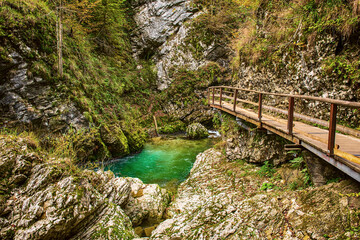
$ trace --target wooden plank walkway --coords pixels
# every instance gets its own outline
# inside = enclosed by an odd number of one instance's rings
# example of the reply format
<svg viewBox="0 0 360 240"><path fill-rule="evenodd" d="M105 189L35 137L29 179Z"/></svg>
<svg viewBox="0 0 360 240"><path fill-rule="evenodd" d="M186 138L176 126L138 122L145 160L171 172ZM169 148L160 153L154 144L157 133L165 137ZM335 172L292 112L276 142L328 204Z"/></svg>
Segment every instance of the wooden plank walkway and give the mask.
<svg viewBox="0 0 360 240"><path fill-rule="evenodd" d="M231 98L235 99L235 96L227 96L222 92L216 97L209 94L209 104L210 106L221 110L254 124L260 128L263 128L283 137L296 144L302 145L302 146L336 167L360 182L360 139L356 137L336 132L333 140L335 144L334 153L330 155L329 152L329 130L317 127L298 121L292 121L293 125L292 134L289 134L289 119L284 119L261 113L261 106L258 113L251 109L246 109L241 106L235 101L236 105L234 105L234 100L231 100Z"/></svg>

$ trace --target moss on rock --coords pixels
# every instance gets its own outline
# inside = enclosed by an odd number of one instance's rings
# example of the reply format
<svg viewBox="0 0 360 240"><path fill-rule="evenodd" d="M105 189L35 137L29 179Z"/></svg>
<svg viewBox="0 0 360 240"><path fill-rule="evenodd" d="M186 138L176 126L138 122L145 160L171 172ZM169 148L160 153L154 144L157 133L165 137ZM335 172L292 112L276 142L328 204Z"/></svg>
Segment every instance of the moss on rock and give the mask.
<svg viewBox="0 0 360 240"><path fill-rule="evenodd" d="M191 139L200 139L205 138L209 136L207 129L202 125L199 123L194 123L190 125L189 125L186 130L187 136Z"/></svg>
<svg viewBox="0 0 360 240"><path fill-rule="evenodd" d="M109 151L112 155L114 157L125 156L123 155L129 154L129 147L128 140L124 133L119 126L115 125L106 126L108 125L103 125L100 129L101 134L101 138L107 147Z"/></svg>

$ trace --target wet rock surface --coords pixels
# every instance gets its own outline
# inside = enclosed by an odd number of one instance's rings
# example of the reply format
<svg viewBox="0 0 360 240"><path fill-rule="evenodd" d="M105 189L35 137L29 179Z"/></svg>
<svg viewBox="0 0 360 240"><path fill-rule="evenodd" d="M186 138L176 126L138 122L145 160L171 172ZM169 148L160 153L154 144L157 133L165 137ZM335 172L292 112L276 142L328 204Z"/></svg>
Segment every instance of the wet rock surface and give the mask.
<svg viewBox="0 0 360 240"><path fill-rule="evenodd" d="M180 186L176 200L172 202L168 212L170 218L159 225L153 233L150 239L283 239L324 239L324 235L330 239L345 238L349 236L356 238L358 234L349 229L359 226L360 221L357 215L359 208L354 202L359 202L359 198L354 196L360 189L358 184L348 180L323 186L319 188L310 188L298 191L285 191L273 190L263 191L259 189L264 180L253 174L258 170L257 166L242 163L240 168L236 168L235 163L228 163L219 151L210 149L198 156L189 178Z"/></svg>

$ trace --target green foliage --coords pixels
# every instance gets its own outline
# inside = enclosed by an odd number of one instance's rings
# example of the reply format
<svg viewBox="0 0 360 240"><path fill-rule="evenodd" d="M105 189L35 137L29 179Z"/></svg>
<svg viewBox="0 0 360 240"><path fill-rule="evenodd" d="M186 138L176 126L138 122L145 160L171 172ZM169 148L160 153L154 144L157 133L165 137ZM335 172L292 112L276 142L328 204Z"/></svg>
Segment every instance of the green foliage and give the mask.
<svg viewBox="0 0 360 240"><path fill-rule="evenodd" d="M200 67L197 71L192 71L186 68L174 68L169 71L169 77L173 79L173 83L167 89L156 95L156 103L165 104L171 102L176 105L182 108L187 107L191 108L193 106L201 104L204 104L202 100L196 93L196 91L205 91L208 86L213 84L218 81L223 72L223 70L218 64L210 61L207 65ZM153 107L156 109L156 106Z"/></svg>
<svg viewBox="0 0 360 240"><path fill-rule="evenodd" d="M359 51L357 40L359 38L360 12L360 5L357 1L337 0L315 1L317 0L301 1L289 1L275 0L273 1L255 1L251 4L246 1L237 1L243 8L243 13L246 17L244 23L240 25L239 31L235 34L237 55L233 61L235 67L240 63L245 62L249 64L255 64L259 67L277 67L274 69L279 75L290 70L296 70L291 66L287 65L286 69L283 61L283 57L286 52L287 59L299 61L297 53L306 50L311 50L318 39L330 35L335 37L334 46L338 43L338 48L335 57L333 55L322 60L324 70L324 74L347 84L359 82L360 77L358 57L357 56Z"/></svg>
<svg viewBox="0 0 360 240"><path fill-rule="evenodd" d="M275 185L272 183L268 182L264 182L260 188L260 190L264 191L273 189Z"/></svg>
<svg viewBox="0 0 360 240"><path fill-rule="evenodd" d="M216 117L215 120L216 122L220 121L221 124L219 132L224 136L231 136L235 134L236 135L240 131L240 127L239 126L235 120L235 118L233 115L222 112L221 115L221 116ZM215 125L215 127L218 127L218 125ZM214 119L213 120L214 122Z"/></svg>
<svg viewBox="0 0 360 240"><path fill-rule="evenodd" d="M79 129L81 130L70 129L67 133L59 135L55 135L49 136L42 141L46 142L45 146L49 155L55 158L68 158L75 162L81 162L97 160L102 160L110 156L110 154L107 149L103 144L100 137L100 134L97 128L92 128L88 129Z"/></svg>
<svg viewBox="0 0 360 240"><path fill-rule="evenodd" d="M298 181L293 181L295 182L291 182L289 185L289 189L293 191L300 189L300 185Z"/></svg>
<svg viewBox="0 0 360 240"><path fill-rule="evenodd" d="M233 172L232 170L228 170L227 173L227 174L229 177L232 176Z"/></svg>
<svg viewBox="0 0 360 240"><path fill-rule="evenodd" d="M292 190L294 190L306 188L313 185L312 184L311 177L306 164L304 158L301 154L302 153L298 154L295 152L293 152L297 154L297 157L293 158L295 159L290 160L291 166L293 168L301 170L302 175L303 177L299 181L295 181L291 183L290 182L289 188Z"/></svg>
<svg viewBox="0 0 360 240"><path fill-rule="evenodd" d="M304 188L308 187L313 186L313 183L312 183L310 174L307 168L305 168L301 171L304 175L303 181L304 185Z"/></svg>
<svg viewBox="0 0 360 240"><path fill-rule="evenodd" d="M212 121L213 125L213 126L215 129L219 129L221 126L221 122L220 115L221 114L218 113L214 114Z"/></svg>
<svg viewBox="0 0 360 240"><path fill-rule="evenodd" d="M188 35L185 40L187 47L189 47L193 54L196 59L201 59L203 55L205 48L204 44L208 46L214 43L217 44L226 42L229 40L232 33L237 27L242 18L242 14L239 10L239 6L233 1L224 0L210 1L196 0L192 2L195 6L204 10L204 13L199 16L192 21L190 31Z"/></svg>
<svg viewBox="0 0 360 240"><path fill-rule="evenodd" d="M263 166L257 171L257 175L264 177L272 177L276 171L274 168L274 166L267 161L265 161Z"/></svg>
<svg viewBox="0 0 360 240"><path fill-rule="evenodd" d="M294 168L299 169L304 166L304 160L302 156L299 156L295 158L291 160L290 159L291 166Z"/></svg>
<svg viewBox="0 0 360 240"><path fill-rule="evenodd" d="M131 24L126 1L105 0L101 1L90 0L78 1L63 1L64 14L63 25L64 29L63 50L64 76L61 80L57 76L56 32L57 10L57 2L49 2L37 0L27 1L23 0L17 1L12 0L1 3L0 12L0 56L0 61L8 61L8 54L14 50L21 53L29 64L29 74L40 76L53 86L55 94L69 97L68 101L77 103L91 124L91 130L85 133L81 130L79 133L94 140L97 149L88 153L101 151L96 157L102 158L110 154L98 133L91 132L101 126L105 126L114 124L121 127L127 139L125 145L129 144L130 151L138 151L143 145L147 136L137 120L142 114L139 108L133 106L151 93L147 92L154 86L154 73L151 68L151 63L141 63L143 68L137 69L135 62L132 58L128 30ZM71 142L79 140L72 131L63 142ZM65 154L72 156L79 155L64 148ZM83 152L86 159L90 158L85 153L88 149ZM77 147L76 152L81 152L81 147ZM134 95L140 92L141 96ZM56 121L55 117L52 121Z"/></svg>
<svg viewBox="0 0 360 240"><path fill-rule="evenodd" d="M167 117L160 118L162 119L166 118L165 122L163 119L162 121L164 125L159 128L159 132L165 134L170 134L179 132L183 132L186 130L186 126L185 123L179 120L172 120Z"/></svg>
<svg viewBox="0 0 360 240"><path fill-rule="evenodd" d="M326 184L335 183L337 183L341 181L341 179L342 178L338 177L336 178L335 178L327 180Z"/></svg>
<svg viewBox="0 0 360 240"><path fill-rule="evenodd" d="M349 4L349 1L343 0L336 0L316 1L312 0L307 2L303 5L300 5L302 8L304 16L307 16L306 21L307 25L305 29L307 32L311 32L316 31L320 33L327 31L334 31L341 33L345 36L349 36L353 33L354 29L359 23L360 19L358 15L356 4Z"/></svg>
<svg viewBox="0 0 360 240"><path fill-rule="evenodd" d="M360 64L360 60L352 58L350 53L346 53L346 54L338 56L330 56L325 59L323 65L324 75L327 74L325 75L331 76L338 80L340 84L345 82L346 83L356 83L360 78L360 70L358 67Z"/></svg>

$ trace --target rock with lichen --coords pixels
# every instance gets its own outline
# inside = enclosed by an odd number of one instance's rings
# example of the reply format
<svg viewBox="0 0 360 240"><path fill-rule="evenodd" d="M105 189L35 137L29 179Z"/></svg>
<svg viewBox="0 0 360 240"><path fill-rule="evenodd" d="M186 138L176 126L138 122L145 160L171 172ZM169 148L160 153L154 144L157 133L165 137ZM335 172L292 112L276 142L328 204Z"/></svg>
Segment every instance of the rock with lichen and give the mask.
<svg viewBox="0 0 360 240"><path fill-rule="evenodd" d="M145 185L140 179L132 178L126 178L130 183L131 193L127 202L124 208L125 213L129 216L134 226L138 226L146 220L149 223L159 223L163 218L163 216L170 200L169 195L166 190L161 188L156 184L149 184Z"/></svg>
<svg viewBox="0 0 360 240"><path fill-rule="evenodd" d="M205 138L209 136L207 129L202 125L199 123L194 123L190 125L189 125L186 130L186 135L187 133L188 138L193 139L200 139Z"/></svg>
<svg viewBox="0 0 360 240"><path fill-rule="evenodd" d="M35 144L28 139L10 136L0 135L0 163L1 169L0 174L1 178L0 185L0 239L132 239L136 236L133 228L133 224L140 224L144 221L155 220L159 221L162 217L168 202L167 192L156 185L145 185L139 179L123 178L117 178L110 172L82 170L77 167L68 159L47 159L47 156L38 151ZM129 211L134 210L133 216Z"/></svg>
<svg viewBox="0 0 360 240"><path fill-rule="evenodd" d="M350 180L330 184L317 188L308 188L304 190L292 191L285 189L273 189L263 190L259 187L270 181L280 186L280 181L263 178L256 175L260 168L255 165L244 162L236 163L226 161L221 152L211 149L199 154L188 179L180 185L175 201L171 203L168 213L170 218L163 222L154 230L150 239L160 239L164 240L177 239L323 239L325 235L330 239L356 239L360 236L354 230L360 226L360 220L357 216L360 212L360 202L357 194L360 190L359 184Z"/></svg>

